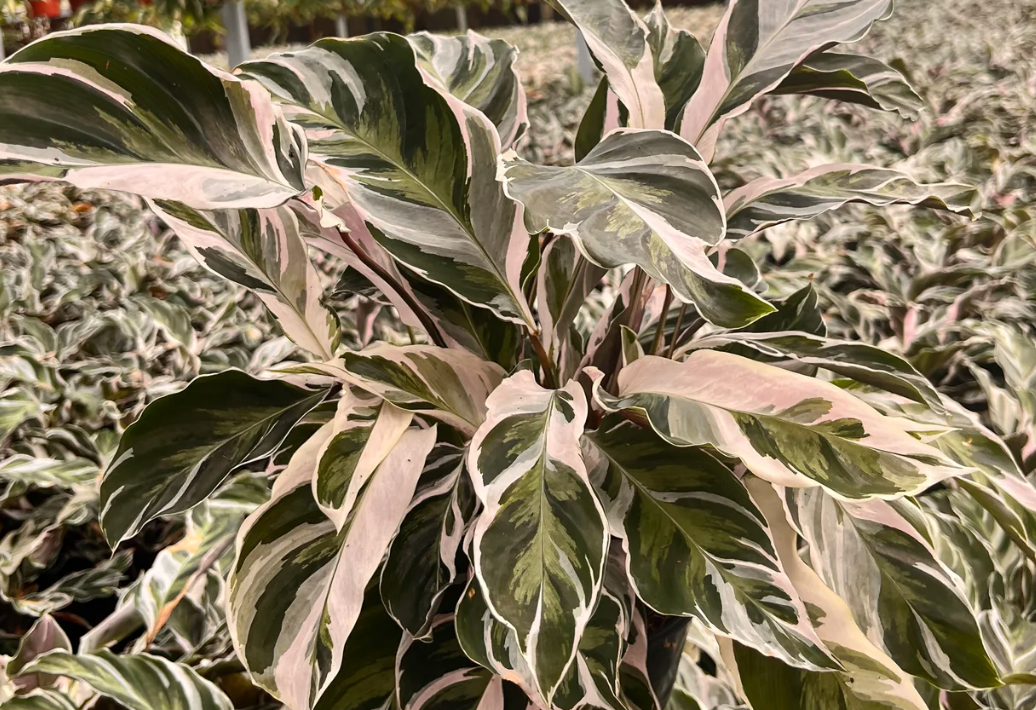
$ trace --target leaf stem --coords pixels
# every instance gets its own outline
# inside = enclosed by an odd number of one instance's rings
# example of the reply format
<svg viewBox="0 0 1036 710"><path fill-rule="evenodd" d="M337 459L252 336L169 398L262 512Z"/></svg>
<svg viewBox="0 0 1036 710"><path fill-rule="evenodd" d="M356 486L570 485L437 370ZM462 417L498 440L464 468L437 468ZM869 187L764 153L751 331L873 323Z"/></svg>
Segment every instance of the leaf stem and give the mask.
<svg viewBox="0 0 1036 710"><path fill-rule="evenodd" d="M348 232L339 231L340 236L348 248L355 253L362 263L373 271L381 278L393 285L398 295L402 298L415 314L428 334L436 345L444 348L448 347L446 342L435 323L411 294L397 283L395 279L358 244Z"/></svg>
<svg viewBox="0 0 1036 710"><path fill-rule="evenodd" d="M668 348L666 355L667 358L672 359L673 357L687 308L687 304L684 302L679 310L673 333L672 340Z"/></svg>
<svg viewBox="0 0 1036 710"><path fill-rule="evenodd" d="M659 317L654 338L651 347L650 355L657 355L661 347L664 340L665 328L673 298L671 287L667 284L665 290L663 305Z"/></svg>
<svg viewBox="0 0 1036 710"><path fill-rule="evenodd" d="M543 372L544 386L551 389L556 389L558 386L558 377L554 364L547 353L543 345L540 334L530 329L528 332L528 336L539 361Z"/></svg>

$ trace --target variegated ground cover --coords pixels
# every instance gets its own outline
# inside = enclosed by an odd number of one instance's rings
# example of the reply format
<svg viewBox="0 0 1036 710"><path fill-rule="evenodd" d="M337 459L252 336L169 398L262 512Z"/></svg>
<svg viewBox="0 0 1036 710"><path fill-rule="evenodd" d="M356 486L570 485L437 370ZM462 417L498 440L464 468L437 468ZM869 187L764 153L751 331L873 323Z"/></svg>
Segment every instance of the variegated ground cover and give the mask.
<svg viewBox="0 0 1036 710"><path fill-rule="evenodd" d="M108 182L141 193L206 267L252 291L299 349L280 376L230 371L201 378L148 406L110 457L101 484L43 498L64 517L67 498L98 498L95 536L123 549L103 569L109 573L156 530L184 531L121 596L115 611L78 640L68 614L44 614L10 654L7 708L78 708L97 695L128 708L380 708L455 707L884 709L1026 708L1033 703L1033 464L1032 239L1032 67L1024 4L971 29L967 3L953 16L912 3L859 44L846 44L889 10L888 2L736 2L710 50L654 13L641 22L616 2L558 1L583 28L608 82L573 100L589 107L576 135L549 157L515 139L536 130L503 43L379 36L277 55L242 67L251 84L191 62L144 29L92 30L42 42L0 69L0 83L25 101L0 103L1 168L14 176ZM53 133L70 128L47 114L49 133L26 119L36 91L78 91L104 121L57 145ZM332 297L306 244L349 265ZM53 529L27 527L13 538L33 560L53 539ZM169 163L188 180L172 185L150 177ZM913 89L897 70L892 47L903 52ZM184 76L209 92L184 97ZM872 49L886 64L848 53Z"/></svg>

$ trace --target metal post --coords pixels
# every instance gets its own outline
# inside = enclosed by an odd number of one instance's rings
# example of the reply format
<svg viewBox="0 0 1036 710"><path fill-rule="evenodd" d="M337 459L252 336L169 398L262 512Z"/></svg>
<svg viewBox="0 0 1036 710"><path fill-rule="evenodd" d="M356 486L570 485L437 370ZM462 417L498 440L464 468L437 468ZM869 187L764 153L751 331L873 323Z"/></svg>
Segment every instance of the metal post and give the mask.
<svg viewBox="0 0 1036 710"><path fill-rule="evenodd" d="M462 32L467 32L468 26L467 15L465 5L459 4L455 7L458 29Z"/></svg>
<svg viewBox="0 0 1036 710"><path fill-rule="evenodd" d="M349 38L349 32L347 18L342 12L336 15L336 35L341 38Z"/></svg>
<svg viewBox="0 0 1036 710"><path fill-rule="evenodd" d="M579 74L585 84L590 85L593 81L594 77L595 67L590 51L583 35L581 32L577 32L577 65Z"/></svg>
<svg viewBox="0 0 1036 710"><path fill-rule="evenodd" d="M4 47L2 26L0 26L0 61L4 60L6 56Z"/></svg>
<svg viewBox="0 0 1036 710"><path fill-rule="evenodd" d="M249 59L251 51L247 22L243 0L233 0L224 3L222 7L222 20L226 33L225 40L229 66L232 68Z"/></svg>

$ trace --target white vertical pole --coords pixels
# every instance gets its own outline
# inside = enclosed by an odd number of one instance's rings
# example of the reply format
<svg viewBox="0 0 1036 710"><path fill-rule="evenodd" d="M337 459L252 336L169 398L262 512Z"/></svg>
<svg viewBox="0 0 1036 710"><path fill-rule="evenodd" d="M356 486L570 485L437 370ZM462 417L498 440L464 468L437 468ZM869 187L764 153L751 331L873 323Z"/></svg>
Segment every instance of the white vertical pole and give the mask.
<svg viewBox="0 0 1036 710"><path fill-rule="evenodd" d="M588 46L581 32L577 32L577 65L579 74L585 84L590 85L594 78L594 74L595 66Z"/></svg>
<svg viewBox="0 0 1036 710"><path fill-rule="evenodd" d="M3 41L3 35L2 28L0 28L0 61L2 61L6 56Z"/></svg>
<svg viewBox="0 0 1036 710"><path fill-rule="evenodd" d="M349 34L347 18L342 12L336 15L336 35L341 38L348 38Z"/></svg>
<svg viewBox="0 0 1036 710"><path fill-rule="evenodd" d="M230 0L222 5L222 20L226 33L225 39L228 56L228 63L231 69L249 59L251 51L247 22L243 0Z"/></svg>
<svg viewBox="0 0 1036 710"><path fill-rule="evenodd" d="M467 32L468 28L467 14L465 6L459 3L455 8L458 29L462 32Z"/></svg>

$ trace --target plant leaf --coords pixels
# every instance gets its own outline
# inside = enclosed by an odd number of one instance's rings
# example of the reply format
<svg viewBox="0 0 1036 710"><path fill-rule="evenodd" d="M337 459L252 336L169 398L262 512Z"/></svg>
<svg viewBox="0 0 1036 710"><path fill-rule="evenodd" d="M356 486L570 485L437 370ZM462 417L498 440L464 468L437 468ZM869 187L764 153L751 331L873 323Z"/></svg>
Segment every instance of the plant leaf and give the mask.
<svg viewBox="0 0 1036 710"><path fill-rule="evenodd" d="M806 94L865 106L888 111L896 111L905 119L917 119L923 107L924 103L900 72L879 60L860 55L831 52L824 52L809 58L794 68L791 72L772 93L777 94Z"/></svg>
<svg viewBox="0 0 1036 710"><path fill-rule="evenodd" d="M332 358L340 340L338 317L320 301L322 289L317 271L310 259L295 214L287 207L264 210L227 210L203 213L177 203L151 200L148 205L161 217L198 261L214 273L254 291L274 315L288 337L299 346L325 360Z"/></svg>
<svg viewBox="0 0 1036 710"><path fill-rule="evenodd" d="M157 399L126 431L100 485L100 520L107 540L113 547L126 538L135 535L145 523L159 516L187 510L206 498L237 466L271 455L297 421L322 400L327 392L308 390L278 381L256 379L240 371L230 370L217 374L195 378L183 391Z"/></svg>
<svg viewBox="0 0 1036 710"><path fill-rule="evenodd" d="M759 178L727 194L724 199L727 216L727 234L734 238L749 236L780 223L811 218L850 203L862 203L881 206L902 203L947 210L971 215L970 204L975 195L975 188L953 183L921 185L899 171L862 165L832 164L817 167L788 179Z"/></svg>
<svg viewBox="0 0 1036 710"><path fill-rule="evenodd" d="M698 147L707 160L712 160L717 136L725 120L745 112L755 98L777 87L796 66L819 50L841 43L856 41L866 33L874 21L885 18L891 10L891 0L849 0L843 3L826 0L790 0L779 4L761 3L751 0L732 0L711 40L701 84L686 107L681 128L682 135Z"/></svg>
<svg viewBox="0 0 1036 710"><path fill-rule="evenodd" d="M376 585L369 585L350 639L345 644L342 653L341 668L312 710L375 710L392 707L396 692L396 680L395 665L402 634L398 626L386 613L380 601Z"/></svg>
<svg viewBox="0 0 1036 710"><path fill-rule="evenodd" d="M42 673L69 677L86 684L102 695L113 699L129 710L178 710L189 707L193 710L233 710L233 705L218 687L201 677L190 667L146 654L119 656L105 650L89 654L75 655L59 649L40 656L23 669L21 673Z"/></svg>
<svg viewBox="0 0 1036 710"><path fill-rule="evenodd" d="M777 484L798 487L819 485L846 499L864 499L879 496L893 497L918 492L946 478L969 473L933 447L916 440L900 420L884 416L860 400L829 383L720 351L696 351L682 363L652 356L643 357L619 373L619 397L612 397L595 384L595 395L610 411L629 409L640 412L664 439L678 446L710 445L740 460L756 475Z"/></svg>
<svg viewBox="0 0 1036 710"><path fill-rule="evenodd" d="M561 390L540 389L530 371L520 371L503 382L487 399L488 417L475 434L469 450L468 463L476 493L485 507L474 528L473 547L476 574L493 614L516 632L518 648L527 661L539 693L549 702L571 663L599 596L607 546L604 513L591 488L578 444L587 413L583 389L573 381Z"/></svg>
<svg viewBox="0 0 1036 710"><path fill-rule="evenodd" d="M529 124L526 95L516 69L518 50L504 40L487 38L470 30L466 35L451 37L421 32L406 37L414 50L420 67L437 80L444 90L470 106L482 112L495 125L504 148L510 147L527 132Z"/></svg>
<svg viewBox="0 0 1036 710"><path fill-rule="evenodd" d="M470 480L463 472L464 450L448 444L438 444L431 454L419 480L416 493L390 546L381 575L381 595L387 611L413 637L422 638L428 633L442 596L457 577L457 558L465 529L474 516L476 501Z"/></svg>
<svg viewBox="0 0 1036 710"><path fill-rule="evenodd" d="M412 48L403 37L389 34L375 34L352 40L323 39L303 51L273 55L264 60L242 64L240 71L263 82L276 96L292 104L292 119L306 129L313 157L343 188L375 239L399 262L472 304L487 307L506 320L533 323L521 289L520 272L529 242L521 211L504 194L496 178L495 161L501 147L495 129L483 114L425 84Z"/></svg>
<svg viewBox="0 0 1036 710"><path fill-rule="evenodd" d="M765 516L773 537L782 565L809 612L817 634L842 664L845 671L819 673L793 668L738 644L734 645L737 667L746 696L753 704L779 710L827 710L832 707L855 708L862 710L926 710L926 706L914 686L914 680L868 639L858 627L846 602L825 585L818 575L799 556L797 534L787 520L780 498L770 485L751 476L745 484Z"/></svg>
<svg viewBox="0 0 1036 710"><path fill-rule="evenodd" d="M346 392L340 401L332 426L332 435L321 452L313 481L313 494L318 505L340 532L345 525L361 492L379 466L398 444L411 423L413 415L377 397L355 392Z"/></svg>
<svg viewBox="0 0 1036 710"><path fill-rule="evenodd" d="M588 47L603 69L611 89L629 112L628 125L633 128L663 128L665 124L665 100L655 78L654 64L647 38L647 28L635 13L631 11L624 0L547 0L581 31Z"/></svg>
<svg viewBox="0 0 1036 710"><path fill-rule="evenodd" d="M719 325L739 328L774 309L737 280L721 273L708 258L707 249L723 239L725 224L718 185L695 149L676 135L662 131L617 130L608 135L578 165L569 167L537 166L514 157L507 160L502 167L507 193L524 204L534 232L546 229L571 236L584 256L604 268L633 263L643 268L651 277L671 285L676 296L686 303L694 303L704 317Z"/></svg>
<svg viewBox="0 0 1036 710"><path fill-rule="evenodd" d="M908 517L918 513L906 500L893 503L877 500L850 503L838 501L818 490L788 491L784 497L794 523L809 544L809 562L821 579L848 604L856 621L867 637L907 672L947 689L997 686L1001 682L983 644L977 621L964 595L960 579L941 564L931 546Z"/></svg>
<svg viewBox="0 0 1036 710"><path fill-rule="evenodd" d="M201 209L269 208L277 206L305 190L306 143L301 130L285 121L263 88L203 64L157 30L137 25L104 25L53 33L10 56L0 69L0 175L69 181L82 189L120 190L155 199L174 200Z"/></svg>
<svg viewBox="0 0 1036 710"><path fill-rule="evenodd" d="M675 447L654 433L629 423L606 422L596 433L587 436L587 461L596 460L594 481L606 506L613 535L620 536L628 556L628 570L639 598L663 615L696 617L712 631L730 637L793 665L814 669L829 669L837 666L812 629L803 606L779 562L763 515L755 506L745 488L726 467L702 450Z"/></svg>
<svg viewBox="0 0 1036 710"><path fill-rule="evenodd" d="M322 365L313 364L304 368L338 377L386 399L399 408L436 417L466 433L473 433L485 418L487 397L503 379L504 372L500 366L483 360L466 351L428 346L393 346L380 344L359 352L348 352L339 360Z"/></svg>
<svg viewBox="0 0 1036 710"><path fill-rule="evenodd" d="M236 651L256 683L278 697L293 710L316 706L344 667L344 649L363 611L365 590L376 571L412 497L426 457L435 442L435 428L408 431L371 476L340 533L319 508L313 496L312 482L322 451L334 433L334 424L329 422L300 447L274 485L271 501L249 516L239 533L236 563L229 582L228 623ZM345 674L355 674L356 668L344 668Z"/></svg>
<svg viewBox="0 0 1036 710"><path fill-rule="evenodd" d="M681 29L674 29L670 24L663 9L662 3L658 2L646 16L644 20L648 33L648 41L654 60L654 75L663 94L666 108L665 129L678 132L685 106L694 94L701 82L706 55L698 40L690 33Z"/></svg>

